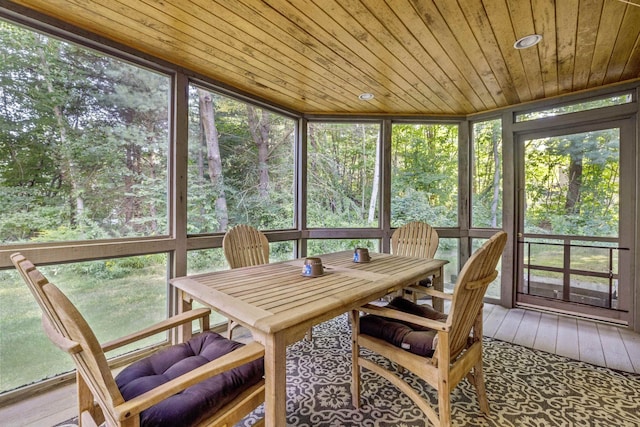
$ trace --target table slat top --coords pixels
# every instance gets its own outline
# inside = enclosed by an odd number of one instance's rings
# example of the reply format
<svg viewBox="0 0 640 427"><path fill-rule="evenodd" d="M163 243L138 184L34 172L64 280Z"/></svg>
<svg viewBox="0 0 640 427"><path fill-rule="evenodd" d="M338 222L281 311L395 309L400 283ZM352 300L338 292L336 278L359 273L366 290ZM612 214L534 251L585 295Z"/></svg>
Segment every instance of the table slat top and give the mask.
<svg viewBox="0 0 640 427"><path fill-rule="evenodd" d="M377 299L390 291L398 289L440 269L447 261L395 256L379 253L371 253L371 262L357 264L352 261L352 251L345 251L321 255L325 274L319 277L302 277L303 259L253 266L177 278L170 281L173 285L205 304L211 306L216 310L249 326L268 333L297 324L310 321L319 316L330 316L334 312L338 314L361 304Z"/></svg>

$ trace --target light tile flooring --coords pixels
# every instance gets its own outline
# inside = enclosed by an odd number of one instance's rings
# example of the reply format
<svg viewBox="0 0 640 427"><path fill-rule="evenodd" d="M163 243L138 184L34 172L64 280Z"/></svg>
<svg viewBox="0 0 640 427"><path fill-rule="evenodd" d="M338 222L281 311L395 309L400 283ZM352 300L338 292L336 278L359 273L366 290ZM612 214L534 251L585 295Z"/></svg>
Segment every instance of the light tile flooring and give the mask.
<svg viewBox="0 0 640 427"><path fill-rule="evenodd" d="M495 305L485 305L484 314L484 335L501 340L544 351L561 355L593 364L623 371L640 373L640 335L623 328L608 324L524 309L508 309ZM52 426L73 417L75 413L75 386L69 385L0 409L0 425L14 427L29 426L45 427Z"/></svg>

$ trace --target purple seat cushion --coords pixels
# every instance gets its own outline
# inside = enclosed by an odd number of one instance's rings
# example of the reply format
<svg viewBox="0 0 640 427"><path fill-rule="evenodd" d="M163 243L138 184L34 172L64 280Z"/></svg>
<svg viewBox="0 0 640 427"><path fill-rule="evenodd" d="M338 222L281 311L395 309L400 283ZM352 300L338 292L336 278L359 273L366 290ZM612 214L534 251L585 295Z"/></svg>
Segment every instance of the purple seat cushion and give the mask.
<svg viewBox="0 0 640 427"><path fill-rule="evenodd" d="M435 339L437 332L428 328L415 324L373 315L367 315L360 318L360 332L367 335L382 339L398 347L406 350L412 353L427 357L432 357L435 349ZM446 320L447 315L436 310L428 306L419 305L398 296L388 304L386 308L389 308L435 320Z"/></svg>
<svg viewBox="0 0 640 427"><path fill-rule="evenodd" d="M387 306L388 308L392 308L403 312L415 315L434 320L444 321L448 318L446 314L434 309L428 305L420 305L401 297L395 297ZM414 324L406 323L414 329L421 330L429 330L429 328Z"/></svg>
<svg viewBox="0 0 640 427"><path fill-rule="evenodd" d="M264 374L264 365L263 358L256 360L198 383L166 399L141 413L141 426L191 426L212 415L246 389L260 381ZM134 363L123 370L116 378L116 383L126 401L142 394L179 376L222 356L244 345L243 344L229 340L214 332L207 331L195 336L185 343L172 346Z"/></svg>

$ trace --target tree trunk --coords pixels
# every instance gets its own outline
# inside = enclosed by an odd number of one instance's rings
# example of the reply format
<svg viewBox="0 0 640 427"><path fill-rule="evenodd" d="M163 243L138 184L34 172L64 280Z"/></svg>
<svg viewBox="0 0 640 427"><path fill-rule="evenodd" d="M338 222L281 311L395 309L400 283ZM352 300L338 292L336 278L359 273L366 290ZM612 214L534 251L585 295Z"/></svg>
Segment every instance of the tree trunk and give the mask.
<svg viewBox="0 0 640 427"><path fill-rule="evenodd" d="M200 117L200 121L207 148L208 171L213 188L217 191L218 195L215 204L216 213L218 220L218 231L226 231L228 226L228 212L224 188L224 183L218 135L217 129L215 123L215 111L212 98L210 93L204 90L198 89Z"/></svg>
<svg viewBox="0 0 640 427"><path fill-rule="evenodd" d="M269 182L268 166L269 146L270 123L269 120L269 112L265 109L261 109L261 116L259 119L255 106L247 105L247 112L249 128L252 135L253 140L256 145L258 153L258 170L259 178L258 187L259 197L265 200L268 196Z"/></svg>
<svg viewBox="0 0 640 427"><path fill-rule="evenodd" d="M152 233L155 235L158 233L158 209L155 200L150 200L149 216L151 219L151 225L150 223ZM150 173L152 181L155 182L157 177L156 165L161 163L160 162L156 162L155 158L155 154L150 154Z"/></svg>
<svg viewBox="0 0 640 427"><path fill-rule="evenodd" d="M81 218L84 212L84 201L80 195L81 191L76 178L78 174L75 169L70 148L70 144L67 137L67 132L66 121L61 106L57 104L52 107L60 135L60 139L59 152L62 158L62 169L60 174L63 182L68 182L71 190L68 196L68 204L70 212L70 225L77 225L78 219ZM48 93L53 94L55 90L52 81L51 72L45 51L45 46L40 45L40 63L43 75L45 79Z"/></svg>
<svg viewBox="0 0 640 427"><path fill-rule="evenodd" d="M139 153L137 148L134 143L130 143L125 147L126 157L126 167L129 172L124 178L125 193L125 204L124 208L125 220L126 224L131 223L138 211L138 200L134 195L133 187L136 182L136 178L140 172L139 167Z"/></svg>
<svg viewBox="0 0 640 427"><path fill-rule="evenodd" d="M198 186L204 186L205 176L205 171L204 173L205 165L205 154L207 150L206 138L203 131L203 126L201 126L201 139L200 144L197 151L197 166ZM199 210L202 217L205 213L205 206L200 206Z"/></svg>
<svg viewBox="0 0 640 427"><path fill-rule="evenodd" d="M581 154L571 155L570 159L569 174L569 182L565 205L565 210L567 214L574 214L579 212L579 204L581 189L583 166L583 155Z"/></svg>
<svg viewBox="0 0 640 427"><path fill-rule="evenodd" d="M377 197L379 190L380 164L381 140L379 132L376 142L376 148L375 159L374 174L371 193L370 203L369 208L368 223L374 222L377 203Z"/></svg>

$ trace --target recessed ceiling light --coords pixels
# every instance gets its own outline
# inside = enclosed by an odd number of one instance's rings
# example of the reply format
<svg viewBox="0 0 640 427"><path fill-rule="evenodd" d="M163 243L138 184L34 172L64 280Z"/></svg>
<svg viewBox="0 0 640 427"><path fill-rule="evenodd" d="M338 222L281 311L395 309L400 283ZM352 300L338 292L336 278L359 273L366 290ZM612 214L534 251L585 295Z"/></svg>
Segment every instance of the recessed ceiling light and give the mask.
<svg viewBox="0 0 640 427"><path fill-rule="evenodd" d="M370 93L363 93L358 96L358 97L360 100L367 101L371 100L374 98L374 94Z"/></svg>
<svg viewBox="0 0 640 427"><path fill-rule="evenodd" d="M542 40L542 36L537 34L532 34L521 38L514 43L514 48L519 49L525 49L533 46L537 44Z"/></svg>

